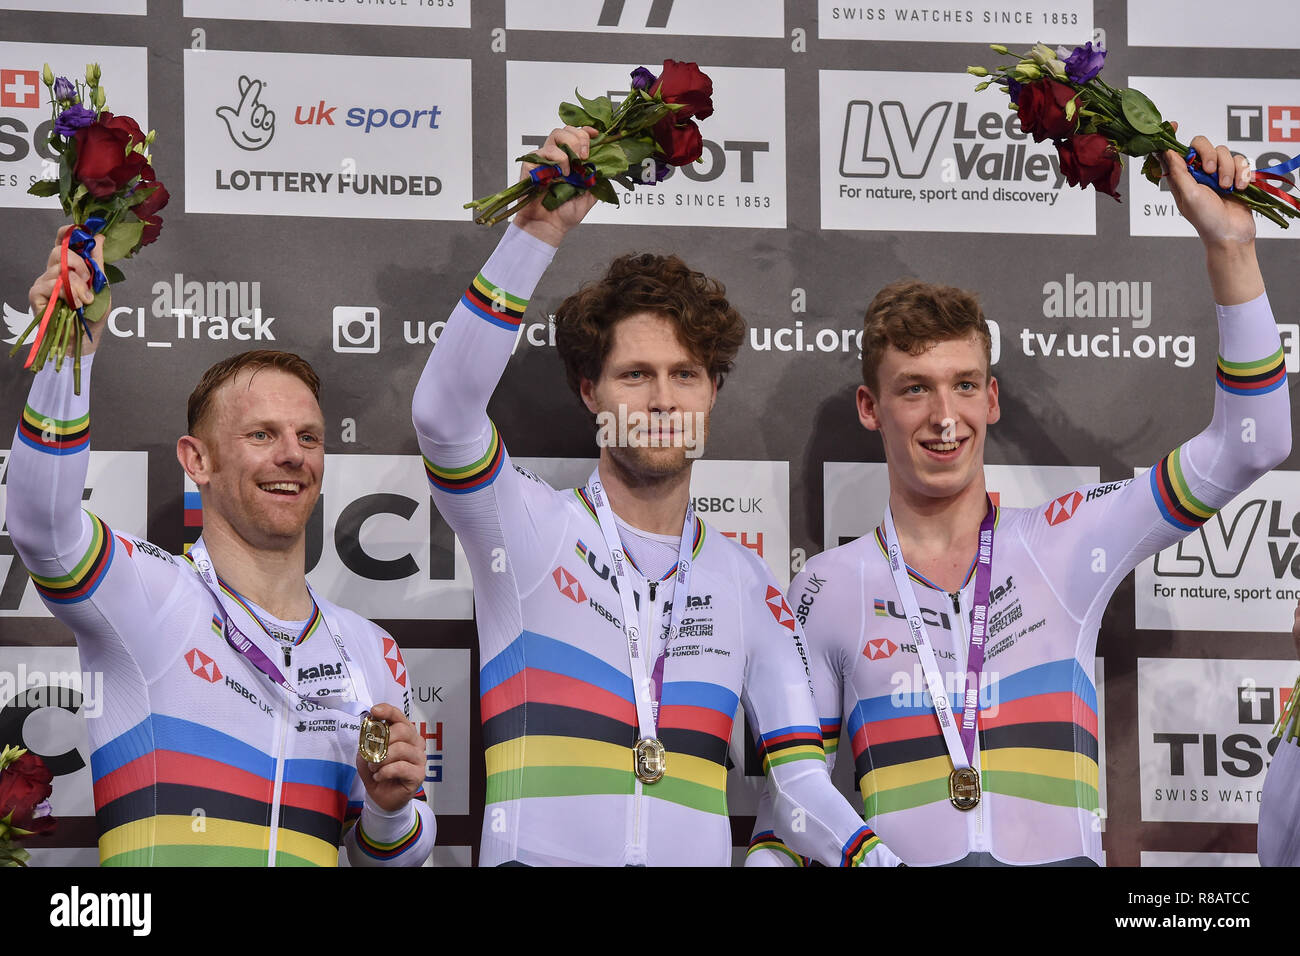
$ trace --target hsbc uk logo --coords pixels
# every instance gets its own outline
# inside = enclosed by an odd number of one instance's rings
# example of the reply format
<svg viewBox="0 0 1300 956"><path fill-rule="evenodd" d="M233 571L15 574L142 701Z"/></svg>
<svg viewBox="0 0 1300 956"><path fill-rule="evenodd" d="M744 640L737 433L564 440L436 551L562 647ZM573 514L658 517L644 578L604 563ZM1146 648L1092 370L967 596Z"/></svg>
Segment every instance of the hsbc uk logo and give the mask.
<svg viewBox="0 0 1300 956"><path fill-rule="evenodd" d="M772 585L768 585L765 601L775 620L781 625L793 633L796 627L794 617L780 591Z"/></svg>
<svg viewBox="0 0 1300 956"><path fill-rule="evenodd" d="M384 636L383 641L383 656L396 682L403 688L407 688L407 669L399 647L391 637Z"/></svg>
<svg viewBox="0 0 1300 956"><path fill-rule="evenodd" d="M586 603L587 597L581 585L576 578L562 566L558 566L553 572L552 576L559 592L574 602L580 604Z"/></svg>
<svg viewBox="0 0 1300 956"><path fill-rule="evenodd" d="M1226 114L1228 137L1233 142L1300 142L1300 105L1226 105Z"/></svg>
<svg viewBox="0 0 1300 956"><path fill-rule="evenodd" d="M40 98L41 78L38 70L0 69L0 108L39 109L41 105Z"/></svg>
<svg viewBox="0 0 1300 956"><path fill-rule="evenodd" d="M197 648L193 648L185 654L185 659L192 673L211 683L216 683L222 680L223 675L216 663L212 658Z"/></svg>
<svg viewBox="0 0 1300 956"><path fill-rule="evenodd" d="M1084 499L1082 494L1076 490L1060 496L1049 504L1044 513L1049 525L1056 526L1070 519Z"/></svg>
<svg viewBox="0 0 1300 956"><path fill-rule="evenodd" d="M872 639L867 641L862 654L869 660L877 660L891 657L898 649L898 645L886 638Z"/></svg>

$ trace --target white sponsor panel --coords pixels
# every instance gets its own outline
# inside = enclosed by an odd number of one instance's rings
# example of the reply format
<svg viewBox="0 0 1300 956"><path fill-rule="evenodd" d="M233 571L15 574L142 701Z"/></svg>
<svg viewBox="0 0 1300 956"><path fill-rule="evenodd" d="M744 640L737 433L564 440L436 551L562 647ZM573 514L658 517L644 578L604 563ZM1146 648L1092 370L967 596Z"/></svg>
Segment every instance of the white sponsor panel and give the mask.
<svg viewBox="0 0 1300 956"><path fill-rule="evenodd" d="M50 803L54 817L94 815L87 716L103 714L103 674L83 673L76 647L0 646L0 745L21 746L42 758L53 775Z"/></svg>
<svg viewBox="0 0 1300 956"><path fill-rule="evenodd" d="M471 199L471 72L469 60L198 50L184 51L186 212L430 220L466 220L463 204Z"/></svg>
<svg viewBox="0 0 1300 956"><path fill-rule="evenodd" d="M1264 775L1278 742L1272 729L1291 695L1297 668L1296 660L1210 660L1138 658L1138 726L1142 820L1257 824Z"/></svg>
<svg viewBox="0 0 1300 956"><path fill-rule="evenodd" d="M763 559L782 588L789 584L789 463L784 461L749 461L700 459L693 464L691 494L699 516L706 521L712 531L725 535ZM556 488L576 487L585 483L596 464L596 459L548 458L514 458L515 463L531 471Z"/></svg>
<svg viewBox="0 0 1300 956"><path fill-rule="evenodd" d="M84 80L86 64L96 62L101 65L103 86L108 98L107 107L112 113L134 117L142 130L148 130L148 59L145 47L129 47L0 42L0 207L40 209L59 209L58 197L41 198L26 194L30 185L40 179L55 179L58 174L58 155L49 151L46 145L51 128L49 92L42 82L42 67L47 62L55 75Z"/></svg>
<svg viewBox="0 0 1300 956"><path fill-rule="evenodd" d="M1224 17L1222 7L1214 0L1143 0L1127 4L1128 44L1135 47L1186 47L1300 49L1300 30L1292 7L1278 8L1266 17Z"/></svg>
<svg viewBox="0 0 1300 956"><path fill-rule="evenodd" d="M1260 867L1257 855L1246 853L1175 851L1141 851L1139 865L1145 867Z"/></svg>
<svg viewBox="0 0 1300 956"><path fill-rule="evenodd" d="M424 786L431 806L437 814L462 815L469 813L470 739L470 697L474 693L470 670L470 650L461 648L409 648L402 651L407 667L413 721L425 744L426 773Z"/></svg>
<svg viewBox="0 0 1300 956"><path fill-rule="evenodd" d="M1183 143L1199 134L1248 158L1254 167L1261 170L1286 160L1300 152L1300 79L1277 79L1132 76L1128 84L1142 91L1156 104L1165 118L1178 120ZM1194 228L1179 214L1170 191L1150 183L1141 173L1142 162L1128 158L1128 194L1123 199L1129 207L1130 231L1133 236L1196 236ZM1285 229L1256 215L1257 235L1268 238L1300 237L1300 228Z"/></svg>
<svg viewBox="0 0 1300 956"><path fill-rule="evenodd" d="M827 550L874 531L883 518L889 492L887 467L885 463L826 462L824 468L824 545ZM1094 466L1043 466L990 464L985 466L987 489L1000 507L1032 507L1043 505L1070 489L1100 482L1099 469Z"/></svg>
<svg viewBox="0 0 1300 956"><path fill-rule="evenodd" d="M705 146L700 162L676 169L662 184L639 186L631 193L616 186L620 206L598 203L587 218L587 222L691 226L786 227L786 170L784 70L776 69L700 66L713 80L715 113L699 124ZM575 89L588 99L609 94L616 105L629 93L632 64L510 61L507 65L507 157L502 188L518 177L516 158L540 146L548 133L560 123L555 111L561 102L576 102ZM647 63L655 71L659 63Z"/></svg>
<svg viewBox="0 0 1300 956"><path fill-rule="evenodd" d="M454 538L434 510L420 456L327 454L321 498L319 525L308 524L308 581L327 599L370 619L470 619L472 615L472 583L467 559L457 539L452 554L445 550ZM197 488L187 476L184 481L187 502L197 502ZM445 539L432 533L435 528L445 532ZM318 540L318 553L310 545Z"/></svg>
<svg viewBox="0 0 1300 956"><path fill-rule="evenodd" d="M565 0L563 16L557 16L553 5L532 0L506 0L506 29L575 32L602 32L694 36L777 37L784 36L784 6L781 0Z"/></svg>
<svg viewBox="0 0 1300 956"><path fill-rule="evenodd" d="M1138 629L1254 632L1277 634L1281 648L1291 627L1294 608L1300 596L1300 474L1275 470L1263 476L1190 535L1137 566L1135 573L1135 622ZM1146 471L1135 471L1139 481L1150 482Z"/></svg>
<svg viewBox="0 0 1300 956"><path fill-rule="evenodd" d="M821 39L845 39L1003 43L1080 44L1091 36L1093 11L1091 0L970 0L964 3L941 6L908 2L881 4L836 2L832 0L818 0L818 32Z"/></svg>
<svg viewBox="0 0 1300 956"><path fill-rule="evenodd" d="M358 1L322 3L318 0L184 0L183 16L196 18L328 23L469 28L471 0L401 0L375 3Z"/></svg>
<svg viewBox="0 0 1300 956"><path fill-rule="evenodd" d="M118 533L140 537L146 537L147 509L148 453L144 451L97 451L90 451L81 507L97 515ZM0 617L50 617L21 562L15 554L6 529L0 535ZM7 505L7 471L10 454L9 449L0 449L0 515L4 515Z"/></svg>
<svg viewBox="0 0 1300 956"><path fill-rule="evenodd" d="M94 846L88 847L43 848L33 840L27 840L25 847L31 855L28 866L39 867L96 867L99 863L98 849Z"/></svg>
<svg viewBox="0 0 1300 956"><path fill-rule="evenodd" d="M146 0L0 0L0 9L47 12L97 13L135 15L146 15Z"/></svg>
<svg viewBox="0 0 1300 956"><path fill-rule="evenodd" d="M1095 193L1067 186L1054 145L1035 142L1021 130L1017 115L1008 109L1005 94L974 91L974 78L962 73L884 72L822 70L820 75L821 225L827 229L933 231L1091 235L1095 234Z"/></svg>

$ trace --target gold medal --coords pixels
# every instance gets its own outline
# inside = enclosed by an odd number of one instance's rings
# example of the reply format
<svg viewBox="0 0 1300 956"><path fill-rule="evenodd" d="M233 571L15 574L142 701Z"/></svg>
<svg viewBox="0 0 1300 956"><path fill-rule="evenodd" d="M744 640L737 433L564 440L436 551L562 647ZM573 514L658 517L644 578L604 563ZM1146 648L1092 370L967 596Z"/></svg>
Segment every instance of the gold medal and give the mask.
<svg viewBox="0 0 1300 956"><path fill-rule="evenodd" d="M955 808L962 811L968 811L974 808L979 804L981 795L979 775L973 768L967 767L953 770L949 778L949 787L950 801Z"/></svg>
<svg viewBox="0 0 1300 956"><path fill-rule="evenodd" d="M359 748L359 754L369 763L382 763L387 756L389 739L389 727L386 721L371 717L368 713L361 716Z"/></svg>
<svg viewBox="0 0 1300 956"><path fill-rule="evenodd" d="M643 783L652 784L658 781L663 777L666 770L666 751L661 742L653 738L643 738L633 747L634 763L634 768L636 775Z"/></svg>

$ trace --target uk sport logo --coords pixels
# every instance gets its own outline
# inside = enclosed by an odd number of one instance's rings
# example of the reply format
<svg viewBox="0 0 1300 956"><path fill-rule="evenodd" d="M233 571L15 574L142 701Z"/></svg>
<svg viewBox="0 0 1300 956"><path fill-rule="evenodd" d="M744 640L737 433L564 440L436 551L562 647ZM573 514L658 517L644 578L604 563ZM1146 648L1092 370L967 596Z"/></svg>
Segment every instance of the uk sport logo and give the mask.
<svg viewBox="0 0 1300 956"><path fill-rule="evenodd" d="M553 578L559 591L571 600L578 604L586 603L587 596L577 579L561 565L553 571Z"/></svg>
<svg viewBox="0 0 1300 956"><path fill-rule="evenodd" d="M1049 525L1054 526L1069 520L1073 515L1083 500L1083 495L1077 491L1073 491L1057 498L1048 505L1045 514Z"/></svg>
<svg viewBox="0 0 1300 956"><path fill-rule="evenodd" d="M795 620L781 592L772 585L768 585L765 601L768 607L776 621L791 632L795 632Z"/></svg>
<svg viewBox="0 0 1300 956"><path fill-rule="evenodd" d="M407 669L399 648L395 641L390 637L383 637L383 652L385 660L396 682L403 688L407 688Z"/></svg>
<svg viewBox="0 0 1300 956"><path fill-rule="evenodd" d="M898 645L886 638L868 640L862 654L870 660L886 659L898 650Z"/></svg>
<svg viewBox="0 0 1300 956"><path fill-rule="evenodd" d="M216 683L222 679L222 673L214 660L203 652L195 648L185 654L185 659L192 673L201 677L211 683Z"/></svg>

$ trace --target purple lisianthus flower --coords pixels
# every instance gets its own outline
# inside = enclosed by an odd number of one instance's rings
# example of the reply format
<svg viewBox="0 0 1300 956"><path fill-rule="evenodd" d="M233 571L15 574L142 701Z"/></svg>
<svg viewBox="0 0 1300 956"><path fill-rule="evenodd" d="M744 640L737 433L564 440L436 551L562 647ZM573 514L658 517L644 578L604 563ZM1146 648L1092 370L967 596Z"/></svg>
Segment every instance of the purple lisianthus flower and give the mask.
<svg viewBox="0 0 1300 956"><path fill-rule="evenodd" d="M1097 48L1089 41L1084 46L1076 47L1065 61L1066 74L1071 81L1081 85L1096 77L1102 70L1107 50Z"/></svg>
<svg viewBox="0 0 1300 956"><path fill-rule="evenodd" d="M65 137L71 137L80 129L91 126L95 122L96 116L95 111L77 103L64 110L55 120L55 130L58 135Z"/></svg>
<svg viewBox="0 0 1300 956"><path fill-rule="evenodd" d="M76 101L79 99L75 85L65 77L58 77L54 83L53 91L56 101Z"/></svg>
<svg viewBox="0 0 1300 956"><path fill-rule="evenodd" d="M1011 104L1018 104L1018 96L1023 85L1012 77L1003 75L995 81L1006 86Z"/></svg>
<svg viewBox="0 0 1300 956"><path fill-rule="evenodd" d="M631 85L634 90L648 90L653 86L657 78L650 70L644 67L638 67L630 74L632 79Z"/></svg>

